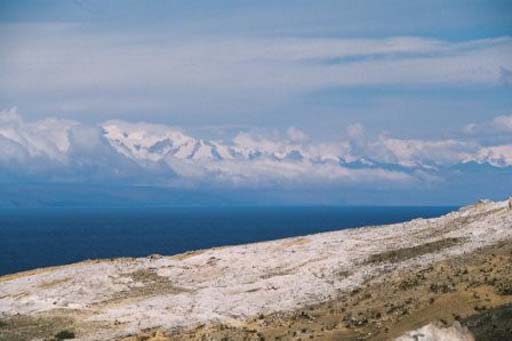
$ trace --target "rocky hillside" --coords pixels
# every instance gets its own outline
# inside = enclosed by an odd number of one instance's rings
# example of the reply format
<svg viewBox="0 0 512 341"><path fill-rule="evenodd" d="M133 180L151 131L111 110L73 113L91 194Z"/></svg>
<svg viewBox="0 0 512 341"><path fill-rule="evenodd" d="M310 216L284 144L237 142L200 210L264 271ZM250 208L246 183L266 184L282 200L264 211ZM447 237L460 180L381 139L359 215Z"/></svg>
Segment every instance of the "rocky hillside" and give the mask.
<svg viewBox="0 0 512 341"><path fill-rule="evenodd" d="M0 340L52 339L109 340L113 339L158 340L191 338L278 339L391 339L435 321L440 328L457 320L479 339L512 334L510 322L512 295L512 212L509 201L497 202L483 201L435 219L417 219L409 222L384 226L359 228L260 243L195 251L171 257L158 256L88 261L65 266L42 269L0 277Z"/></svg>

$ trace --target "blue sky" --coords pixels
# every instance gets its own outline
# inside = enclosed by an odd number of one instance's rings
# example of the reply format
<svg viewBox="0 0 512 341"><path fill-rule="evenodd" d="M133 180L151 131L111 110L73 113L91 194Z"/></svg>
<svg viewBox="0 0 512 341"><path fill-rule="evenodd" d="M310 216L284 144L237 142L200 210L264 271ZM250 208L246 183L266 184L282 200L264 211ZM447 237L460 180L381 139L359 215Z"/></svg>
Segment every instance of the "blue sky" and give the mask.
<svg viewBox="0 0 512 341"><path fill-rule="evenodd" d="M307 45L309 40L330 39L390 39L398 37L410 37L454 43L506 37L512 35L512 5L507 1L430 1L386 1L377 3L372 1L293 1L289 2L259 1L186 2L182 1L2 1L0 7L0 22L5 28L1 37L7 46L1 54L6 59L16 58L22 52L30 54L17 74L28 73L26 82L39 82L40 89L20 85L16 90L5 84L0 100L5 108L16 106L28 116L41 117L48 115L92 121L100 121L112 117L153 120L170 124L191 125L241 124L278 126L301 125L319 134L336 133L335 129L356 121L406 134L416 123L421 123L426 134L438 131L436 123L424 124L424 116L444 117L445 127L456 129L465 120L471 121L506 113L512 105L510 87L495 82L478 84L456 80L450 84L438 80L426 85L416 78L406 84L396 84L382 76L382 82L350 82L317 84L309 88L305 86L295 89L287 83L264 87L249 83L244 91L228 88L223 91L215 84L231 80L215 77L193 85L196 75L183 75L180 83L160 85L150 81L154 74L142 75L155 48L168 48L171 52L189 42L195 46L210 43L202 49L187 47L200 64L197 72L205 72L217 66L229 69L218 61L204 61L219 52L213 45L241 41L234 52L225 47L227 53L240 53L240 49L262 49L289 39L297 39ZM117 74L108 75L111 58L117 58L119 63L127 62L129 68L139 68L130 79L119 79L125 84L123 89L94 75L100 72L112 78L122 78ZM87 87L78 75L49 91L43 91L44 83L72 70L92 73ZM258 66L274 73L282 66L271 67L272 51L254 57L270 59L263 65L258 60ZM127 53L138 55L150 54L146 59L128 60ZM53 56L45 50L53 48L71 51ZM232 70L232 77L244 77L244 70ZM316 129L318 117L330 123ZM276 82L270 75L257 81ZM371 48L365 58L377 58ZM65 69L52 64L71 64ZM324 60L336 60L334 53ZM172 70L164 77L173 78ZM99 49L113 49L102 54ZM401 56L385 55L389 59ZM168 58L164 51L160 58ZM248 72L247 77L256 77Z"/></svg>
<svg viewBox="0 0 512 341"><path fill-rule="evenodd" d="M133 162L128 178L154 178L151 172L166 163L153 186L191 189L214 178L216 186L234 188L253 191L255 184L278 191L290 185L304 190L333 184L354 196L371 198L367 188L378 188L398 200L405 192L413 196L428 187L431 194L419 203L446 198L446 185L438 185L461 173L464 180L446 203L463 202L470 192L465 185L478 183L478 191L470 197L506 195L503 184L477 180L499 172L501 180L511 184L512 155L512 3L506 1L75 1L0 1L0 109L5 117L0 120L0 144L5 140L0 156L3 182L11 184L55 174L51 182L86 183L94 180L69 175L84 173L84 167L104 155L105 164L94 164L95 182L109 177L130 185L133 181L105 171L114 167L106 161ZM198 145L190 150L173 139L172 155L150 154L165 141L176 137L177 129ZM455 168L475 162L486 170L477 177L472 170ZM147 139L113 138L122 128ZM395 176L414 179L399 186L402 194L393 193ZM104 147L84 148L80 136L86 136ZM336 160L335 181L329 175L325 160ZM351 202L330 193L326 203ZM198 157L202 141L211 147ZM164 125L166 130L145 125L139 122ZM116 132L106 130L114 119ZM353 175L354 162L359 162L360 169ZM80 153L68 148L80 145ZM182 158L196 161L183 165ZM47 127L66 132L63 136ZM223 157L219 156L224 147L228 152ZM312 201L324 199L319 193Z"/></svg>

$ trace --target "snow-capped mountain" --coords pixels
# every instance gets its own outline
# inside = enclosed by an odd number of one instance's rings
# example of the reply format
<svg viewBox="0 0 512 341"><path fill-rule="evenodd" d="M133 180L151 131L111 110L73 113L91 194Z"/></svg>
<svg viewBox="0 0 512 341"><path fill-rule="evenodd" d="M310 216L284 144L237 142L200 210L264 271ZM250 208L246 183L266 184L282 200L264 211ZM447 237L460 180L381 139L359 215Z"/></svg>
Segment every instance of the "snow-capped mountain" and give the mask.
<svg viewBox="0 0 512 341"><path fill-rule="evenodd" d="M254 140L252 136L245 134L239 134L231 144L227 144L220 141L208 141L192 137L175 128L162 125L139 123L129 123L121 121L109 121L102 125L105 132L105 136L109 142L117 151L134 160L148 160L155 161L175 159L182 160L214 161L233 160L256 160L261 159L299 161L310 157L302 145L265 140Z"/></svg>
<svg viewBox="0 0 512 341"><path fill-rule="evenodd" d="M142 159L154 161L160 160L168 156L174 156L180 158L186 158L193 157L198 148L200 142L176 129L159 125L149 124L135 124L119 121L109 121L102 125L105 132L105 136L109 142L117 151L126 156L135 160Z"/></svg>
<svg viewBox="0 0 512 341"><path fill-rule="evenodd" d="M109 121L102 125L105 135L112 147L120 153L134 160L143 160L156 161L176 159L180 160L215 161L237 160L244 161L266 160L288 162L307 162L319 164L332 162L344 167L355 169L372 168L399 169L418 169L434 171L446 165L452 166L473 161L482 164L487 163L495 167L507 167L512 165L512 146L508 145L481 147L457 141L437 141L401 140L394 138L380 139L366 145L368 155L354 155L349 143L343 142L318 144L312 143L298 143L285 138L269 138L242 132L229 142L203 140L191 136L178 129L169 126L143 123L130 123L122 121Z"/></svg>
<svg viewBox="0 0 512 341"><path fill-rule="evenodd" d="M483 146L474 141L458 140L429 140L401 139L384 135L372 140L359 134L348 139L321 143L312 141L302 132L294 128L285 133L260 134L249 131L240 131L231 141L207 140L195 137L178 128L162 124L134 123L119 120L106 122L98 126L85 125L75 121L56 119L46 119L27 123L14 111L7 111L0 114L0 162L2 174L40 174L44 177L65 178L73 174L88 178L100 174L99 178L118 177L144 178L143 173L152 180L155 176L163 182L178 178L210 183L228 183L240 185L261 185L265 183L297 183L301 184L336 183L414 182L443 178L454 170L460 172L458 165L473 164L472 168L481 166L501 169L512 168L512 145L503 144L491 146Z"/></svg>

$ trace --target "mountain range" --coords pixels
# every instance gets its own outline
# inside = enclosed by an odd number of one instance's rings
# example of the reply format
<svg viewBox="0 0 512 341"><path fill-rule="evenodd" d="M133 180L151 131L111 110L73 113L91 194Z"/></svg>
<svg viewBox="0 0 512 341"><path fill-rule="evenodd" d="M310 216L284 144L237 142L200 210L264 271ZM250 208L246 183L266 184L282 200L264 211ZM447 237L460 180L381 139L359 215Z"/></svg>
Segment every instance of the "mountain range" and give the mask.
<svg viewBox="0 0 512 341"><path fill-rule="evenodd" d="M360 191L379 190L406 192L410 188L436 189L445 186L461 192L465 186L472 186L476 196L483 194L478 188L486 189L490 193L503 194L495 182L486 181L490 177L511 184L512 164L512 145L507 143L508 132L501 133L501 139L494 144L480 142L479 138L468 136L435 140L397 138L384 133L372 138L366 134L363 126L357 124L350 126L337 141L316 141L300 130L291 126L286 132L268 131L249 129L239 131L229 140L196 137L182 129L168 125L112 120L96 125L89 125L70 120L48 118L27 123L14 109L0 114L0 181L7 187L31 184L50 183L73 186L113 186L170 188L175 191L233 192L270 191L284 192L303 191L324 191L324 197L335 196L345 188L356 188Z"/></svg>

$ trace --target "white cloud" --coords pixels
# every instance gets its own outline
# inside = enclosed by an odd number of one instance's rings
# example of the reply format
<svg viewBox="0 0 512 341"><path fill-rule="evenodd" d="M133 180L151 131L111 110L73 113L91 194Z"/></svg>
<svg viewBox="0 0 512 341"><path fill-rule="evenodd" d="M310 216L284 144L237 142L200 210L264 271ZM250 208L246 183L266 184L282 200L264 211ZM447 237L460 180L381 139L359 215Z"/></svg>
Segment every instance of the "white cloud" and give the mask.
<svg viewBox="0 0 512 341"><path fill-rule="evenodd" d="M0 112L0 136L11 141L19 145L26 153L32 157L38 156L60 161L65 161L65 155L69 147L68 133L73 126L79 123L66 120L52 119L51 118L42 120L35 123L25 123L19 114L18 116L15 108L12 109Z"/></svg>
<svg viewBox="0 0 512 341"><path fill-rule="evenodd" d="M464 134L466 134L470 135L478 133L479 129L479 126L475 123L469 123L464 126L462 130Z"/></svg>
<svg viewBox="0 0 512 341"><path fill-rule="evenodd" d="M476 145L466 142L454 140L436 140L430 141L426 140L404 139L400 139L383 135L376 141L371 143L369 147L370 152L379 160L390 163L395 163L407 167L413 167L429 165L432 166L442 166L451 165L462 162L468 158L478 149Z"/></svg>
<svg viewBox="0 0 512 341"><path fill-rule="evenodd" d="M142 35L100 35L75 28L68 33L62 29L55 32L46 30L44 34L11 33L12 39L7 35L0 56L0 67L5 70L0 81L0 91L11 98L37 98L39 102L51 99L56 110L76 109L82 111L92 108L121 111L128 102L140 108L165 107L169 102L192 101L209 96L213 97L212 101L232 103L238 99L245 103L250 99L261 102L278 101L290 94L336 86L401 85L491 85L503 82L503 70L512 70L512 38L507 37L459 42L452 42L414 37L393 37L385 39L266 38L222 38L199 40L190 37L178 39L164 35L147 37Z"/></svg>
<svg viewBox="0 0 512 341"><path fill-rule="evenodd" d="M512 115L501 115L496 117L489 121L476 123L471 123L464 126L462 130L464 134L478 138L484 137L488 139L491 138L495 139L499 138L512 141Z"/></svg>
<svg viewBox="0 0 512 341"><path fill-rule="evenodd" d="M287 135L290 140L294 142L304 142L308 140L309 140L309 136L304 132L301 130L297 128L292 126L287 129Z"/></svg>
<svg viewBox="0 0 512 341"><path fill-rule="evenodd" d="M172 166L174 171L182 177L191 177L203 182L207 179L214 179L221 184L225 184L246 187L255 187L259 188L270 187L278 188L284 186L294 185L298 188L305 186L341 185L345 184L354 185L366 185L374 183L380 184L391 183L405 183L414 181L413 177L402 172L379 169L350 169L333 163L317 164L310 161L295 162L283 161L278 161L270 159L260 159L256 160L230 160L219 162L211 162L183 160L172 160Z"/></svg>
<svg viewBox="0 0 512 341"><path fill-rule="evenodd" d="M29 181L43 180L48 181L81 181L93 179L117 178L121 181L125 178L145 174L131 161L123 157L112 148L105 137L101 127L85 125L75 121L47 118L32 122L25 122L15 109L0 112L0 173L5 171L12 172L21 177L28 177Z"/></svg>
<svg viewBox="0 0 512 341"><path fill-rule="evenodd" d="M493 127L497 130L503 132L507 132L512 133L512 115L507 115L509 116L499 116L493 119L492 124Z"/></svg>

